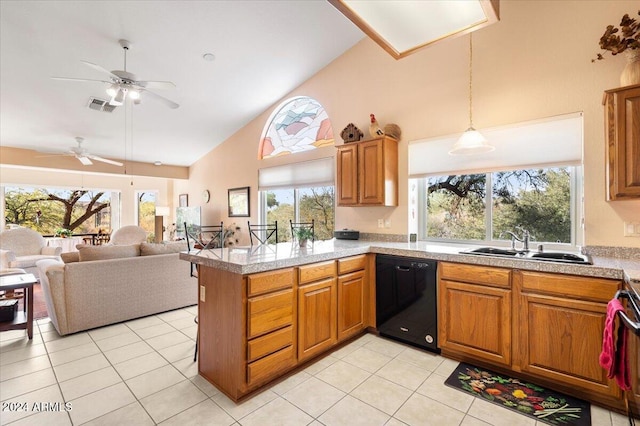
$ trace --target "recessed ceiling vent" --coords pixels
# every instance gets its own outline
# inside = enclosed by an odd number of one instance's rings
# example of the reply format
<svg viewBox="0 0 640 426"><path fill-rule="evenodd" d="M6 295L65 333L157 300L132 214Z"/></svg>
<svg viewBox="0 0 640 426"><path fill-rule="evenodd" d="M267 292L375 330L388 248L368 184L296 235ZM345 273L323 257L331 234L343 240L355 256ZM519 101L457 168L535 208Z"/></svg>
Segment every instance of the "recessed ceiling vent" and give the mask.
<svg viewBox="0 0 640 426"><path fill-rule="evenodd" d="M105 112L110 113L116 108L116 106L110 105L107 100L97 99L99 98L90 97L89 99L88 108L92 109L93 110Z"/></svg>

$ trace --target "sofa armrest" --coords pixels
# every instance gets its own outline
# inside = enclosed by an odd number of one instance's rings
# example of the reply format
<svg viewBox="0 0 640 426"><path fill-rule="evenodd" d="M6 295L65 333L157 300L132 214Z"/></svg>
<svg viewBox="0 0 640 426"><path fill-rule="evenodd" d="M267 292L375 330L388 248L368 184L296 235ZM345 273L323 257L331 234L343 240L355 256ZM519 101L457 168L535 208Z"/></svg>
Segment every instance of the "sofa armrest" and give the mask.
<svg viewBox="0 0 640 426"><path fill-rule="evenodd" d="M44 255L55 256L59 256L61 253L62 247L58 247L44 246L41 250L41 254Z"/></svg>
<svg viewBox="0 0 640 426"><path fill-rule="evenodd" d="M15 261L16 260L16 256L14 252L10 250L2 249L0 249L0 269L6 269L10 268L10 263Z"/></svg>
<svg viewBox="0 0 640 426"><path fill-rule="evenodd" d="M65 273L65 265L61 261L50 259L44 259L36 262L46 307L51 321L60 335L68 334L67 315L66 309L64 277Z"/></svg>

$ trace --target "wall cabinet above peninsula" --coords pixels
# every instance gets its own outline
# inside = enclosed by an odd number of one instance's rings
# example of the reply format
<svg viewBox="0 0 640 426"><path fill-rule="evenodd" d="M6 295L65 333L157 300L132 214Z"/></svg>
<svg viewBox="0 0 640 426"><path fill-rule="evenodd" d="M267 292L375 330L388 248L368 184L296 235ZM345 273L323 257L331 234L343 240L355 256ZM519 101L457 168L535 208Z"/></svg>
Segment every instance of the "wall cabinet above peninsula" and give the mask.
<svg viewBox="0 0 640 426"><path fill-rule="evenodd" d="M605 107L605 123L607 170L607 200L619 200L635 198L640 198L640 85L635 85L605 91L603 102Z"/></svg>
<svg viewBox="0 0 640 426"><path fill-rule="evenodd" d="M342 206L398 206L398 141L387 136L378 138L365 141L348 143L337 147L337 205Z"/></svg>

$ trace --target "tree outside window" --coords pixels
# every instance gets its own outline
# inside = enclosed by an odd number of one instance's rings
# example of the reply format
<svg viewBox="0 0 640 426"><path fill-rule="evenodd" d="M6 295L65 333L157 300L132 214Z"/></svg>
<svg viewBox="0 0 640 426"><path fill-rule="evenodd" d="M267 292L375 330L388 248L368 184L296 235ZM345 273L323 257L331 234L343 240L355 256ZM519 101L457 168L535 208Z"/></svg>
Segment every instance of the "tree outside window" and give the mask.
<svg viewBox="0 0 640 426"><path fill-rule="evenodd" d="M535 241L569 244L573 244L572 237L573 224L572 219L572 167L549 167L545 168L496 172L484 174L439 176L426 178L421 186L425 189L421 196L424 213L421 227L427 239L462 240L508 240L509 236L503 233L507 231L515 231L517 226L529 230Z"/></svg>
<svg viewBox="0 0 640 426"><path fill-rule="evenodd" d="M110 202L112 193L103 191L50 189L22 187L6 187L4 195L5 199L5 225L17 225L33 229L44 235L54 235L58 229L66 229L75 234L109 232L111 225L111 207Z"/></svg>

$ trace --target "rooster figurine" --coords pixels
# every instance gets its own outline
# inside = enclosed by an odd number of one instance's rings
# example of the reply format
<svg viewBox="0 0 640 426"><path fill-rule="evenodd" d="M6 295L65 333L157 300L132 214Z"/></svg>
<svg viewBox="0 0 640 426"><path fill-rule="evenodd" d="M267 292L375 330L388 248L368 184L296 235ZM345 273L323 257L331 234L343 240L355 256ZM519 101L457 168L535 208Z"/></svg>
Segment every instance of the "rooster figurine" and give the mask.
<svg viewBox="0 0 640 426"><path fill-rule="evenodd" d="M384 135L383 131L380 127L376 119L374 114L370 114L370 118L371 122L369 128L369 130L371 137L375 137Z"/></svg>
<svg viewBox="0 0 640 426"><path fill-rule="evenodd" d="M399 141L401 137L401 131L400 127L396 124L390 123L386 125L381 129L379 124L376 119L374 114L370 114L371 123L369 129L370 134L373 138L381 136L386 135L395 139Z"/></svg>

